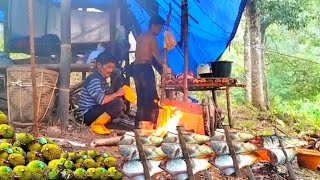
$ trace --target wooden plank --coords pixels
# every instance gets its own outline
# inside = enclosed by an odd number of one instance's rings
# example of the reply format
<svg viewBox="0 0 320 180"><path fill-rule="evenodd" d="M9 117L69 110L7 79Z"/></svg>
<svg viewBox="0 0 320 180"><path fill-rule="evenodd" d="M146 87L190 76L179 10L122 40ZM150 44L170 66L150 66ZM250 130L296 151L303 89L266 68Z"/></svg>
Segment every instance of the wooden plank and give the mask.
<svg viewBox="0 0 320 180"><path fill-rule="evenodd" d="M185 138L184 140L183 134L181 129L182 128L178 126L177 128L179 141L181 146L182 152L186 163L187 169L188 179L191 180L195 180L195 179L192 169L191 159L188 153L188 151L186 145Z"/></svg>
<svg viewBox="0 0 320 180"><path fill-rule="evenodd" d="M228 116L228 120L230 128L233 128L234 126L234 122L232 118L231 102L231 96L230 87L227 87L226 90L227 108Z"/></svg>
<svg viewBox="0 0 320 180"><path fill-rule="evenodd" d="M141 159L144 170L145 179L147 180L151 180L151 177L149 171L148 163L144 152L143 147L139 134L138 129L136 129L134 130L135 136L135 138L139 154L140 158Z"/></svg>
<svg viewBox="0 0 320 180"><path fill-rule="evenodd" d="M90 64L70 64L71 70L73 72L88 72L94 68L93 66L92 68ZM37 64L36 66L37 68L41 68L48 69L56 71L60 71L60 64ZM16 66L31 67L31 65L29 64L25 64L21 65L9 65L0 67L0 71L1 73L5 73L7 68L9 67Z"/></svg>

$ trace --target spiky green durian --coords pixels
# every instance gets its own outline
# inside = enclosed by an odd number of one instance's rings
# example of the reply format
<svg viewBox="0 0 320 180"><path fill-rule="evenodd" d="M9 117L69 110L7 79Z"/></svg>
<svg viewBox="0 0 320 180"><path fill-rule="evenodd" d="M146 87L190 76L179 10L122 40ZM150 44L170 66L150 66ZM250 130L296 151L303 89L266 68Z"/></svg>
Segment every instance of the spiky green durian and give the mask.
<svg viewBox="0 0 320 180"><path fill-rule="evenodd" d="M32 135L28 133L17 133L15 137L16 141L19 141L22 145L26 145L32 142L33 140L34 142L34 138L33 135Z"/></svg>
<svg viewBox="0 0 320 180"><path fill-rule="evenodd" d="M49 171L47 175L47 179L52 180L57 180L61 179L61 174L59 169L57 168L56 168L49 170Z"/></svg>
<svg viewBox="0 0 320 180"><path fill-rule="evenodd" d="M7 149L12 148L12 145L10 143L6 142L1 142L0 145L0 150L3 149Z"/></svg>
<svg viewBox="0 0 320 180"><path fill-rule="evenodd" d="M117 162L116 158L112 157L107 157L106 159L105 157L104 164L105 166L109 168L112 167L116 167L117 166Z"/></svg>
<svg viewBox="0 0 320 180"><path fill-rule="evenodd" d="M100 179L100 175L101 177L99 170L98 172L96 168L88 168L87 171L88 175L86 176L90 177L90 178L95 180Z"/></svg>
<svg viewBox="0 0 320 180"><path fill-rule="evenodd" d="M10 161L11 166L15 167L16 166L21 165L25 165L25 157L22 155L18 153L12 153L14 154L10 154L8 158L9 163Z"/></svg>
<svg viewBox="0 0 320 180"><path fill-rule="evenodd" d="M75 165L75 168L84 168L84 165L81 163L75 163L74 167Z"/></svg>
<svg viewBox="0 0 320 180"><path fill-rule="evenodd" d="M62 168L63 164L59 159L53 159L55 160L51 160L48 164L48 167L51 169L57 169L59 165L60 166L61 166Z"/></svg>
<svg viewBox="0 0 320 180"><path fill-rule="evenodd" d="M1 166L0 169L0 178L3 180L12 180L13 178L11 177L12 171L12 169L10 167L6 166Z"/></svg>
<svg viewBox="0 0 320 180"><path fill-rule="evenodd" d="M27 153L27 158L28 162L34 161L35 160L44 161L44 157L43 156L40 152L35 151L31 151Z"/></svg>
<svg viewBox="0 0 320 180"><path fill-rule="evenodd" d="M100 180L107 180L108 178L108 171L106 169L102 167L99 167L95 169L100 172Z"/></svg>
<svg viewBox="0 0 320 180"><path fill-rule="evenodd" d="M19 141L15 141L12 146L15 147L22 147L22 145Z"/></svg>
<svg viewBox="0 0 320 180"><path fill-rule="evenodd" d="M6 142L11 144L15 141L12 139L2 139L1 142Z"/></svg>
<svg viewBox="0 0 320 180"><path fill-rule="evenodd" d="M24 156L26 156L26 152L20 147L13 147L11 148L13 152L14 153L18 153Z"/></svg>
<svg viewBox="0 0 320 180"><path fill-rule="evenodd" d="M15 133L12 127L6 124L1 124L0 127L0 137L6 139L12 139L14 137Z"/></svg>
<svg viewBox="0 0 320 180"><path fill-rule="evenodd" d="M118 170L114 167L110 167L109 169L108 167L108 176L112 178L114 180L121 180L123 178L123 174Z"/></svg>
<svg viewBox="0 0 320 180"><path fill-rule="evenodd" d="M83 165L88 169L89 168L96 168L97 167L97 163L92 159L86 159L83 161Z"/></svg>
<svg viewBox="0 0 320 180"><path fill-rule="evenodd" d="M10 162L6 159L0 159L0 166L6 166L10 167Z"/></svg>
<svg viewBox="0 0 320 180"><path fill-rule="evenodd" d="M31 171L28 167L21 165L14 167L13 172L14 172L16 177L18 178L16 179L23 180L32 180L32 175Z"/></svg>
<svg viewBox="0 0 320 180"><path fill-rule="evenodd" d="M79 159L79 155L75 152L69 152L68 155L68 159L72 161L76 160L78 157Z"/></svg>
<svg viewBox="0 0 320 180"><path fill-rule="evenodd" d="M78 154L80 155L78 156L82 156L86 155L87 156L88 155L88 151L84 150L80 151Z"/></svg>
<svg viewBox="0 0 320 180"><path fill-rule="evenodd" d="M83 168L78 168L74 171L74 175L75 179L82 180L86 179L87 177L87 171Z"/></svg>
<svg viewBox="0 0 320 180"><path fill-rule="evenodd" d="M51 139L47 137L45 137L45 138L47 142L47 143L44 144L58 144L56 142Z"/></svg>
<svg viewBox="0 0 320 180"><path fill-rule="evenodd" d="M69 153L67 152L63 152L60 157L61 158L68 159L69 155Z"/></svg>
<svg viewBox="0 0 320 180"><path fill-rule="evenodd" d="M41 152L46 159L50 161L51 160L55 159L59 159L62 153L62 148L55 144L47 144L43 145L43 146L41 150Z"/></svg>
<svg viewBox="0 0 320 180"><path fill-rule="evenodd" d="M0 153L0 159L7 159L9 155L10 154L6 151L8 150L1 150Z"/></svg>
<svg viewBox="0 0 320 180"><path fill-rule="evenodd" d="M95 160L96 162L101 163L103 162L105 158L100 155L96 157Z"/></svg>
<svg viewBox="0 0 320 180"><path fill-rule="evenodd" d="M4 114L1 110L0 113L0 124L6 124L10 123L8 122L8 118L6 114Z"/></svg>
<svg viewBox="0 0 320 180"><path fill-rule="evenodd" d="M74 167L74 163L72 161L68 160L66 162L65 160L64 166L67 170L68 169L72 170Z"/></svg>
<svg viewBox="0 0 320 180"><path fill-rule="evenodd" d="M43 162L38 160L34 160L34 161L29 162L27 166L31 171L33 175L33 178L37 180L44 180L46 179L47 165Z"/></svg>
<svg viewBox="0 0 320 180"><path fill-rule="evenodd" d="M95 150L88 150L87 152L89 157L91 157L93 159L98 156L99 156L99 152Z"/></svg>
<svg viewBox="0 0 320 180"><path fill-rule="evenodd" d="M31 141L33 142L29 143L27 147L29 151L36 151L40 152L42 147L42 145L37 141Z"/></svg>

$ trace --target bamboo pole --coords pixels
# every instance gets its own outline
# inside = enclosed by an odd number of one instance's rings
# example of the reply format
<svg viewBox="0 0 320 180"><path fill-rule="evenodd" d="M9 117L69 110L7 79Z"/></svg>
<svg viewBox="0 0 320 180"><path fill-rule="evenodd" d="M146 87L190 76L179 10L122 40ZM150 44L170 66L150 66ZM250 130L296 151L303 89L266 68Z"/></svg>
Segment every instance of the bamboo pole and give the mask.
<svg viewBox="0 0 320 180"><path fill-rule="evenodd" d="M134 130L135 138L136 142L140 158L143 166L145 178L147 180L151 180L150 172L149 171L148 162L145 155L143 148L143 147L139 134L138 129L136 129Z"/></svg>
<svg viewBox="0 0 320 180"><path fill-rule="evenodd" d="M192 168L191 159L188 152L186 145L185 139L184 139L182 131L180 126L177 127L179 141L180 143L183 155L184 158L186 163L187 169L188 179L191 180L195 180L195 179Z"/></svg>
<svg viewBox="0 0 320 180"><path fill-rule="evenodd" d="M38 122L38 118L37 93L36 77L35 64L35 53L34 40L35 34L34 25L33 6L33 0L29 0L29 18L30 44L31 65L31 71L33 98L33 108L34 112L33 123L33 132L35 137L38 137L39 131Z"/></svg>
<svg viewBox="0 0 320 180"><path fill-rule="evenodd" d="M59 101L59 116L61 123L62 127L61 127L63 131L67 130L69 115L69 96L70 76L71 70L70 66L72 57L71 54L71 0L63 0L60 5L61 11L61 49L60 72L60 78Z"/></svg>
<svg viewBox="0 0 320 180"><path fill-rule="evenodd" d="M184 48L184 81L183 85L184 101L187 101L188 99L188 86L187 82L188 68L189 59L188 48L188 0L182 0L182 20L183 36L184 42L183 40Z"/></svg>

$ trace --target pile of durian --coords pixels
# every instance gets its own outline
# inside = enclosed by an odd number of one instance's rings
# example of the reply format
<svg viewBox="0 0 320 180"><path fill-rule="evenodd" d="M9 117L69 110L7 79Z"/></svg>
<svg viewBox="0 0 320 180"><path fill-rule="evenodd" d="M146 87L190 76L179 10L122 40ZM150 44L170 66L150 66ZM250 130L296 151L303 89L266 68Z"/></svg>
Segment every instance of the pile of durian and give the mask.
<svg viewBox="0 0 320 180"><path fill-rule="evenodd" d="M31 134L25 133L15 133L13 128L1 120L1 113L0 115L0 134L1 138L0 149L0 180L41 180L80 179L100 179L98 180L111 179L118 180L122 179L122 173L116 169L117 162L116 158L109 154L99 152L95 150L83 150L79 152L64 152L58 144L49 138L43 137L35 139Z"/></svg>

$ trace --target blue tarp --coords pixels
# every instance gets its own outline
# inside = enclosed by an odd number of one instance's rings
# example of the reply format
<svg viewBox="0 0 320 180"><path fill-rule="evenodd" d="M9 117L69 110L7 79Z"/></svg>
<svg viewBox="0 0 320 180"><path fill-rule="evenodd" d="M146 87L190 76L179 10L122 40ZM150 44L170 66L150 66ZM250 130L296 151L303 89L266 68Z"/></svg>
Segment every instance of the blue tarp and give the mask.
<svg viewBox="0 0 320 180"><path fill-rule="evenodd" d="M217 61L226 49L229 43L233 38L236 31L247 0L224 0L220 1L206 0L189 0L189 32L188 36L189 40L189 69L196 73L197 65ZM181 0L156 0L159 5L159 13L165 20L169 10L169 2L172 2L172 18L170 26L170 30L174 33L176 40L180 42L181 24ZM182 73L183 71L184 56L183 47L179 46L168 52L168 62L174 73ZM130 9L136 17L143 31L147 30L150 16L135 0L127 0ZM111 1L105 0L73 0L74 3L88 7L101 6L107 6ZM157 38L161 50L163 47L163 32ZM0 21L3 20L3 13L0 12ZM51 0L55 2L60 2L60 0Z"/></svg>
<svg viewBox="0 0 320 180"><path fill-rule="evenodd" d="M3 22L4 18L4 14L3 11L0 11L0 22Z"/></svg>

